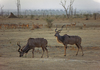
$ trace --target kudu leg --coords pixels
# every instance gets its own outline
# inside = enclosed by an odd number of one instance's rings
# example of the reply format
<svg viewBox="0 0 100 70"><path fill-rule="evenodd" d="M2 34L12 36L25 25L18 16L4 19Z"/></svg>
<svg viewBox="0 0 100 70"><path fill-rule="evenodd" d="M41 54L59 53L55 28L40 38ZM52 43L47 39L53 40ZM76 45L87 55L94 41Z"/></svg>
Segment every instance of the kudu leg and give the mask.
<svg viewBox="0 0 100 70"><path fill-rule="evenodd" d="M77 57L79 51L79 47L76 54Z"/></svg>
<svg viewBox="0 0 100 70"><path fill-rule="evenodd" d="M78 51L77 51L76 55L77 57L78 53L80 47L82 51L82 57L84 55L83 52L82 46L77 44L75 45L78 47Z"/></svg>
<svg viewBox="0 0 100 70"><path fill-rule="evenodd" d="M34 48L32 51L32 58L34 58Z"/></svg>
<svg viewBox="0 0 100 70"><path fill-rule="evenodd" d="M44 52L45 51L43 47L42 48L42 54L41 58L43 58Z"/></svg>
<svg viewBox="0 0 100 70"><path fill-rule="evenodd" d="M66 56L66 53L67 45L64 45L64 56Z"/></svg>
<svg viewBox="0 0 100 70"><path fill-rule="evenodd" d="M82 56L84 56L83 49L81 45L80 47L82 51Z"/></svg>
<svg viewBox="0 0 100 70"><path fill-rule="evenodd" d="M76 55L77 56L79 51L79 47L80 47L77 43L76 45L78 49Z"/></svg>
<svg viewBox="0 0 100 70"><path fill-rule="evenodd" d="M47 59L49 57L48 52L48 50L45 46L45 49L47 53Z"/></svg>

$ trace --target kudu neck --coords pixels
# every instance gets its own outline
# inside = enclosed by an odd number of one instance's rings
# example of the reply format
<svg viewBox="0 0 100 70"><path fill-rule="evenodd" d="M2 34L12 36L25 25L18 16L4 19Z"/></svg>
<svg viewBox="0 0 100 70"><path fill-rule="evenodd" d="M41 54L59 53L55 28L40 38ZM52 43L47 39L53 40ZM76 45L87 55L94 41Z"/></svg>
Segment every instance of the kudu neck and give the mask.
<svg viewBox="0 0 100 70"><path fill-rule="evenodd" d="M28 44L21 50L26 53L30 50L30 49Z"/></svg>
<svg viewBox="0 0 100 70"><path fill-rule="evenodd" d="M57 37L58 42L63 43L63 40L62 35L61 37L59 33Z"/></svg>

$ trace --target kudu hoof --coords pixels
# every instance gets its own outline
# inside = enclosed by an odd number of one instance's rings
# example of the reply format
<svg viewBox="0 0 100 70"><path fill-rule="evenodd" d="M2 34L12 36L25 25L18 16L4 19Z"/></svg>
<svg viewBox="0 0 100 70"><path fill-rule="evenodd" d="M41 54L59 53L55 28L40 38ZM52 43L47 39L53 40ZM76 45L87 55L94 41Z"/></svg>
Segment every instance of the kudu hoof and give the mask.
<svg viewBox="0 0 100 70"><path fill-rule="evenodd" d="M77 53L76 56L78 55Z"/></svg>
<svg viewBox="0 0 100 70"><path fill-rule="evenodd" d="M64 56L66 56L65 54Z"/></svg>
<svg viewBox="0 0 100 70"><path fill-rule="evenodd" d="M43 58L43 56L40 57Z"/></svg>
<svg viewBox="0 0 100 70"><path fill-rule="evenodd" d="M84 56L84 54L81 55Z"/></svg>

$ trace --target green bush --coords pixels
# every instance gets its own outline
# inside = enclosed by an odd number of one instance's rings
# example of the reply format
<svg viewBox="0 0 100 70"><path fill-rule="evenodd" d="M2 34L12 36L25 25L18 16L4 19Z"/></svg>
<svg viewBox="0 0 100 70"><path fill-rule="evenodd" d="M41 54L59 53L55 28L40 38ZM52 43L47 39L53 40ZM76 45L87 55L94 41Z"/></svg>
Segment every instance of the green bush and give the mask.
<svg viewBox="0 0 100 70"><path fill-rule="evenodd" d="M51 28L53 24L52 21L53 23L53 19L47 18L46 17L47 27L50 28Z"/></svg>

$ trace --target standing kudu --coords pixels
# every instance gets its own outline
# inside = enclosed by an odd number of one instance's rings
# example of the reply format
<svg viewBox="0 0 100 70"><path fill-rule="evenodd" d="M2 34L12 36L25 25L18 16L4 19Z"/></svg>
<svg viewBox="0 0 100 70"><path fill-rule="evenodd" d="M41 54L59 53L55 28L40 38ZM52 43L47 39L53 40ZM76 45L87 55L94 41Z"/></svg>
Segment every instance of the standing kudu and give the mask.
<svg viewBox="0 0 100 70"><path fill-rule="evenodd" d="M62 30L65 25L63 25L61 29L57 31L57 27L56 26L55 33L55 37L56 37L58 42L63 44L64 46L64 56L66 56L66 54L67 44L71 44L71 45L75 44L77 46L78 50L76 54L77 56L78 54L79 48L81 48L82 52L82 57L84 55L83 52L83 50L81 44L81 37L77 36L70 36L66 34L62 36L61 37L59 33L62 31Z"/></svg>

